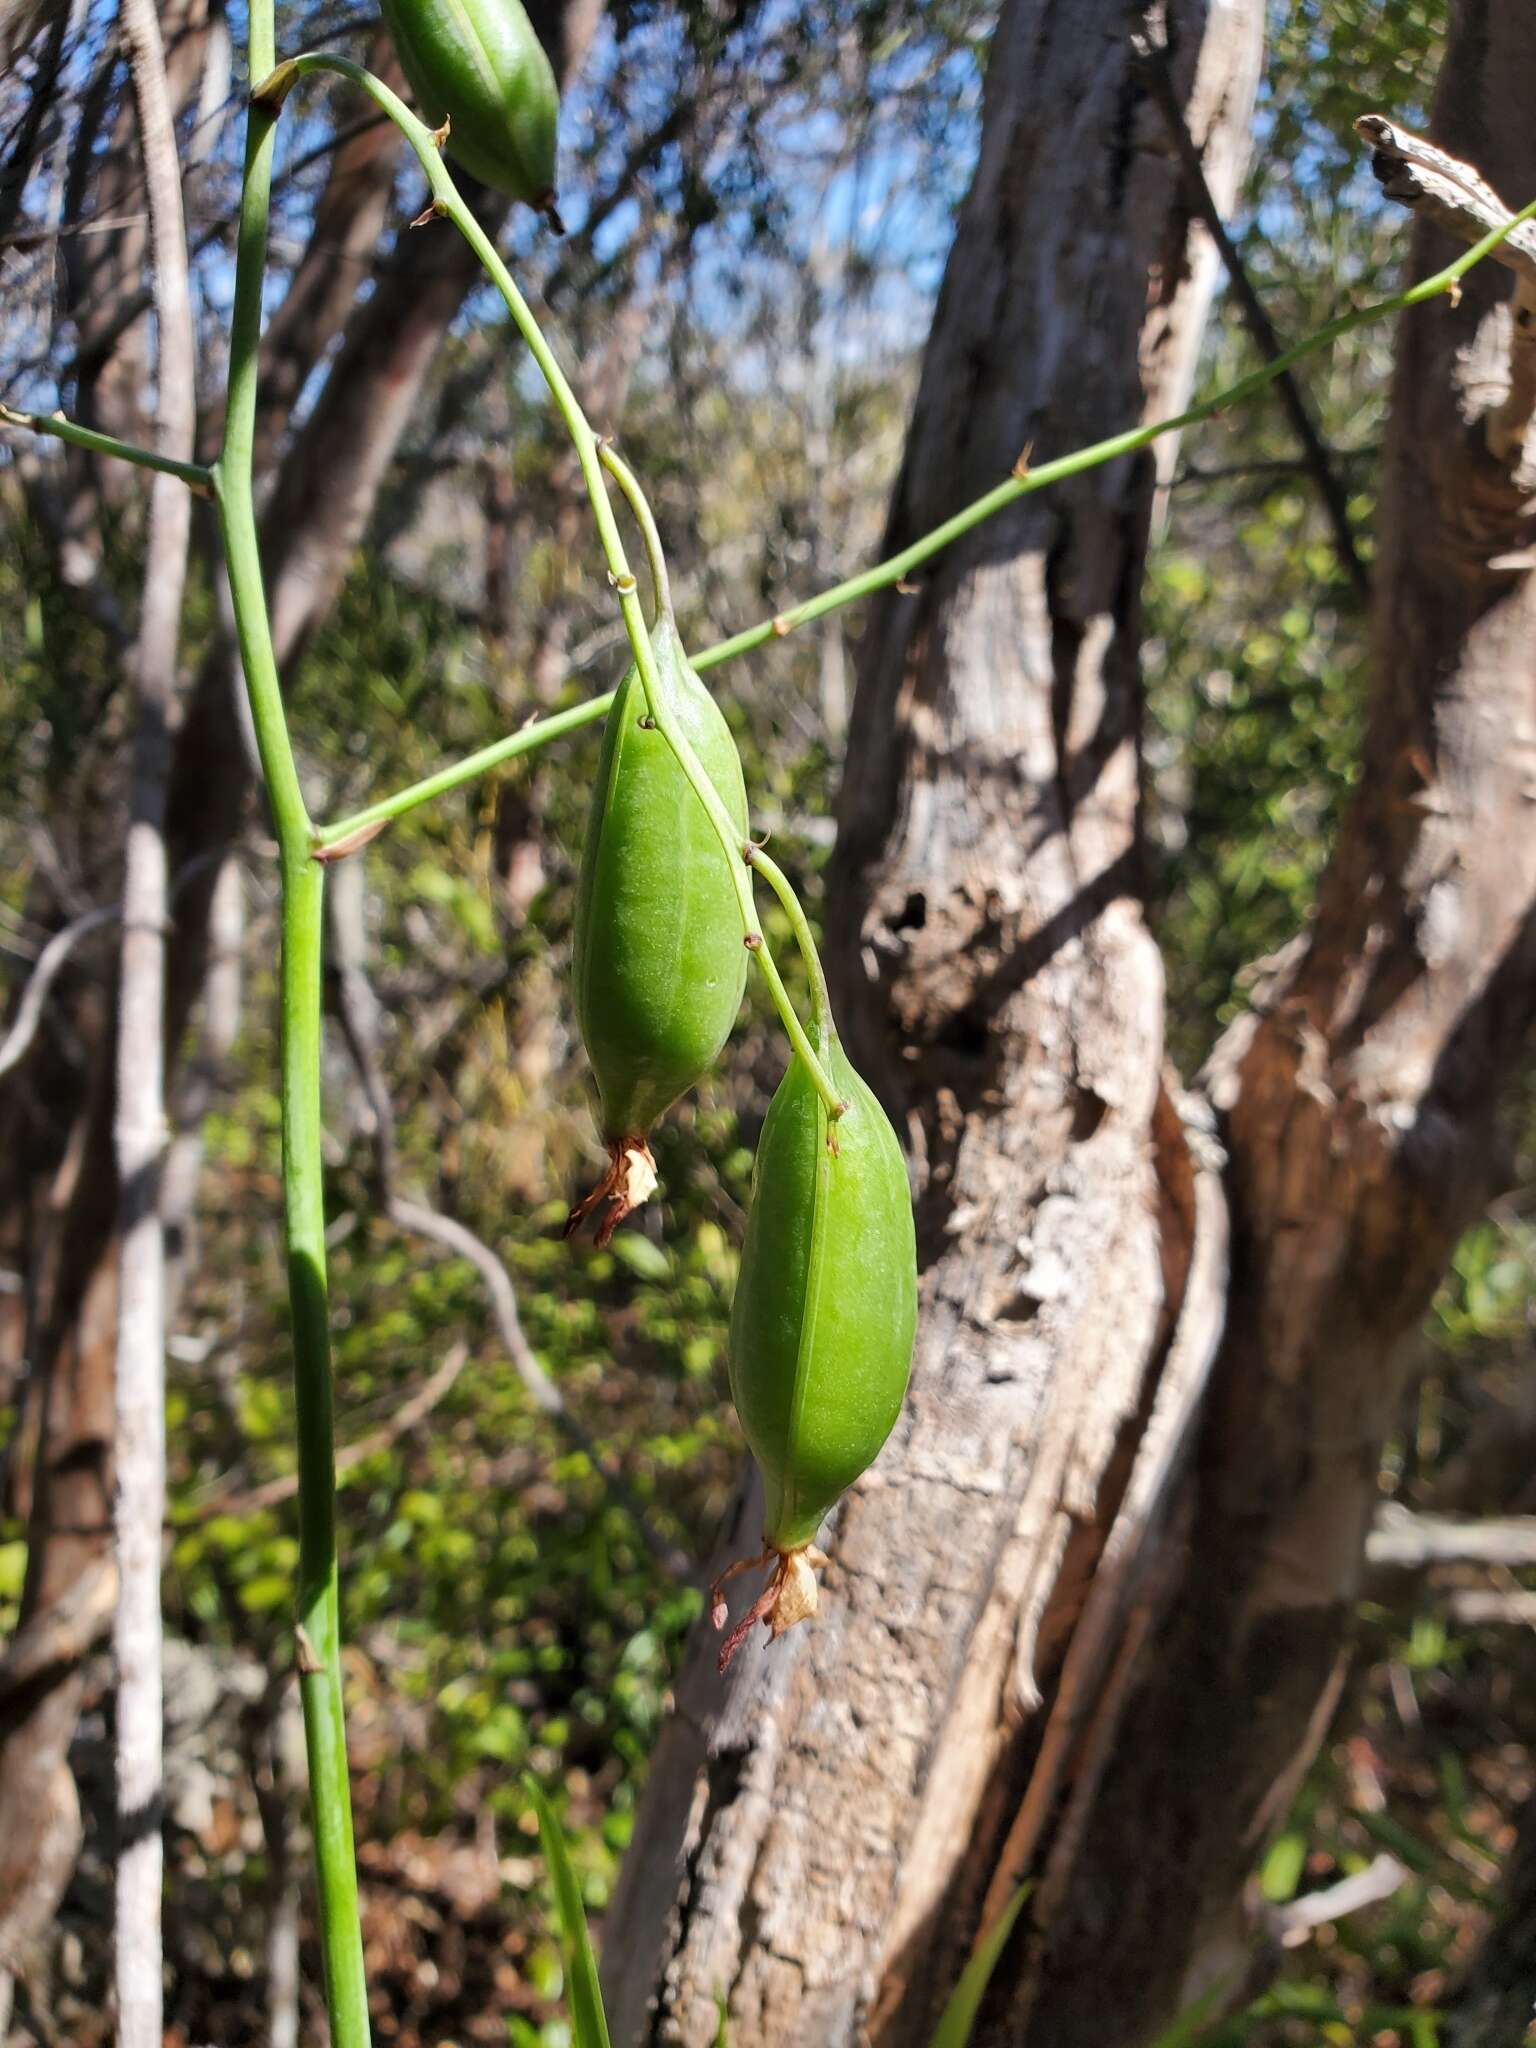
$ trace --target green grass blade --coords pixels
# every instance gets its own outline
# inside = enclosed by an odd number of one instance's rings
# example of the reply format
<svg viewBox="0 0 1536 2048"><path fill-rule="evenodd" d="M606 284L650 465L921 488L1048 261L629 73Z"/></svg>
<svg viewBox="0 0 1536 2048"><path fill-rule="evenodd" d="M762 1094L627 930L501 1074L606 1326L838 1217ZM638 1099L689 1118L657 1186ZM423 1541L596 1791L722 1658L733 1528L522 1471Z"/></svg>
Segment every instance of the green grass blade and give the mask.
<svg viewBox="0 0 1536 2048"><path fill-rule="evenodd" d="M525 1775L523 1783L537 1818L544 1855L553 1884L563 1940L573 2029L577 2048L611 2048L600 1988L578 1882L559 1826L541 1790L532 1777Z"/></svg>
<svg viewBox="0 0 1536 2048"><path fill-rule="evenodd" d="M1203 2048L1210 2035L1211 2028L1217 2023L1224 2000L1229 1994L1232 1980L1229 1974L1181 2011L1170 2027L1157 2037L1151 2048Z"/></svg>
<svg viewBox="0 0 1536 2048"><path fill-rule="evenodd" d="M1027 1882L1016 1890L971 1957L941 2017L930 2048L966 2048L987 1985L1031 1888Z"/></svg>

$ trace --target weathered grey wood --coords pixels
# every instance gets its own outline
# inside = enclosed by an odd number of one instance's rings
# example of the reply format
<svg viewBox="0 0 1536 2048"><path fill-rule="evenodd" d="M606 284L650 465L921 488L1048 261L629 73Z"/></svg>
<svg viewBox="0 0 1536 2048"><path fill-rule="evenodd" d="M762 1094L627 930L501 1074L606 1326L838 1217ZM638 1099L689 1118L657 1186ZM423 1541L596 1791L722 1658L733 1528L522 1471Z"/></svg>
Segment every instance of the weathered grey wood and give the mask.
<svg viewBox="0 0 1536 2048"><path fill-rule="evenodd" d="M166 1252L159 1193L168 1136L165 1101L165 989L170 890L164 827L172 729L177 707L180 625L191 529L188 491L163 473L152 481L135 673L136 731L123 881L115 1119L120 1237L113 1460L119 1589L115 1619L117 1843L113 1953L120 2048L160 2048L164 2033L161 1906L164 1712L160 1586L165 1498ZM123 0L121 19L138 113L150 228L156 337L156 441L162 452L184 462L192 457L195 429L195 345L174 105L167 81L165 51L153 0Z"/></svg>
<svg viewBox="0 0 1536 2048"><path fill-rule="evenodd" d="M1187 1502L1189 1556L1139 1674L1067 1907L1048 1932L1044 1999L1052 2044L1144 2040L1155 2017L1214 1987L1240 1992L1249 1954L1241 1890L1266 1831L1282 1814L1332 1709L1372 1511L1379 1450L1401 1387L1406 1346L1457 1235L1486 1197L1498 1090L1528 1032L1536 995L1536 590L1529 572L1530 504L1519 447L1495 458L1485 428L1509 393L1511 278L1491 263L1466 279L1461 295L1406 315L1399 330L1376 576L1373 701L1362 775L1308 931L1279 965L1253 1015L1227 1036L1207 1078L1228 1150L1234 1281ZM1502 193L1536 193L1536 18L1516 0L1457 0L1431 123L1436 141ZM1428 223L1416 230L1413 269L1423 275L1447 262L1457 243Z"/></svg>
<svg viewBox="0 0 1536 2048"><path fill-rule="evenodd" d="M1440 1562L1462 1562L1528 1567L1536 1563L1536 1515L1474 1520L1410 1512L1390 1506L1378 1514L1366 1545L1366 1560L1371 1566L1413 1569Z"/></svg>
<svg viewBox="0 0 1536 2048"><path fill-rule="evenodd" d="M1474 167L1380 115L1365 115L1355 122L1356 129L1374 147L1373 168L1386 194L1462 240L1475 243L1510 220L1512 211ZM1524 221L1515 226L1495 248L1492 256L1516 273L1505 393L1498 407L1486 412L1482 421L1491 453L1501 462L1520 455L1536 408L1536 221Z"/></svg>

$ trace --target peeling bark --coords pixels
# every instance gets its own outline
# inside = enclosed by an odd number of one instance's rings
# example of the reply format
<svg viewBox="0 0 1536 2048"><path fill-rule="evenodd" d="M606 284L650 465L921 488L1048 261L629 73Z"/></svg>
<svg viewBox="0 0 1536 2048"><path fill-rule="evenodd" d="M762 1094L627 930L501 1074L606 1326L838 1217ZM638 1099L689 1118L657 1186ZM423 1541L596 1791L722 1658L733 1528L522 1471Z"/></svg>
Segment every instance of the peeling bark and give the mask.
<svg viewBox="0 0 1536 2048"><path fill-rule="evenodd" d="M1487 1198L1499 1088L1529 1027L1536 987L1536 823L1531 804L1536 665L1536 586L1524 565L1533 515L1518 451L1496 460L1486 434L1508 391L1511 277L1491 265L1470 275L1460 297L1407 315L1399 331L1373 625L1373 705L1360 786L1321 892L1317 919L1256 1008L1219 1047L1207 1080L1231 1154L1235 1284L1190 1495L1190 1560L1128 1714L1137 1738L1123 1747L1073 1913L1058 1933L1051 1970L1062 2042L1088 2041L1105 2008L1084 1980L1111 1898L1117 1927L1144 1928L1168 1998L1183 2004L1212 1986L1241 1987L1246 1951L1239 1887L1327 1723L1373 1508L1379 1450L1397 1398L1412 1333L1458 1235ZM1524 110L1536 85L1536 33L1527 10L1503 0L1465 0L1455 8L1434 110L1434 138L1511 193L1536 190L1536 143ZM1453 245L1429 225L1415 235L1416 273L1446 262ZM1137 1855L1112 1841L1116 1805L1148 1816Z"/></svg>

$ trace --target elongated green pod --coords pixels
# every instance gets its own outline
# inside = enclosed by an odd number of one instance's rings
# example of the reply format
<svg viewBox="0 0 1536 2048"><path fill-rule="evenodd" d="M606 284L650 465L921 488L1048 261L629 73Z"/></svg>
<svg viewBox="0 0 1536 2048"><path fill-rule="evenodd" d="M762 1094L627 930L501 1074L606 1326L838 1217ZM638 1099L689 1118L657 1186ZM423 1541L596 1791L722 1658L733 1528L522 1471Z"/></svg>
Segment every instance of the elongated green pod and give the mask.
<svg viewBox="0 0 1536 2048"><path fill-rule="evenodd" d="M552 67L520 0L381 0L383 14L404 73L423 117L435 126L448 122L446 154L479 180L554 217L558 91Z"/></svg>
<svg viewBox="0 0 1536 2048"><path fill-rule="evenodd" d="M647 1136L664 1111L714 1064L739 1013L748 965L740 908L719 838L663 733L651 724L639 671L630 667L608 717L581 865L574 931L574 1005L600 1097L603 1135L611 1157L608 1177L571 1212L568 1233L600 1202L608 1203L598 1242L656 1185ZM674 624L664 611L651 635L660 689L746 843L747 801L739 756L724 716L687 661Z"/></svg>
<svg viewBox="0 0 1536 2048"><path fill-rule="evenodd" d="M773 1099L761 1135L729 1338L730 1385L747 1441L761 1469L765 1491L765 1557L776 1560L769 1587L724 1647L722 1667L759 1618L775 1635L816 1609L814 1534L834 1501L875 1459L901 1411L910 1370L917 1312L915 1230L905 1163L895 1131L829 1030L821 1052L847 1105L834 1125L802 1060L793 1060ZM723 1602L716 1596L715 1623L723 1623Z"/></svg>

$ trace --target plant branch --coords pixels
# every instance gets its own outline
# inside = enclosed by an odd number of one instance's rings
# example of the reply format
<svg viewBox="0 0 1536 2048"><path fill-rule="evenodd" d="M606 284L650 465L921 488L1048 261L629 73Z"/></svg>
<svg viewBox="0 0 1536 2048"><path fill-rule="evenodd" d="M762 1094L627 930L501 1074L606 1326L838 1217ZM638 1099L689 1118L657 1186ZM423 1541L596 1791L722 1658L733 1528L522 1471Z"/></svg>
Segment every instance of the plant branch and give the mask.
<svg viewBox="0 0 1536 2048"><path fill-rule="evenodd" d="M284 1198L298 1441L299 1545L296 1632L318 1890L318 1916L333 2048L368 2048L370 2033L359 1914L341 1676L333 1430L333 1391L328 1312L320 1099L323 867L311 859L314 833L306 810L289 737L262 582L252 478L264 271L267 244L276 110L253 96L248 114L223 445L214 472L237 633L261 765L278 840L282 896L281 1075ZM257 79L271 70L275 56L272 0L250 0L249 71Z"/></svg>
<svg viewBox="0 0 1536 2048"><path fill-rule="evenodd" d="M0 1079L20 1063L34 1040L52 984L78 945L94 932L116 921L120 914L119 906L111 905L87 911L53 934L38 954L7 1035L0 1043Z"/></svg>
<svg viewBox="0 0 1536 2048"><path fill-rule="evenodd" d="M953 541L1026 495L1118 457L1139 451L1164 435L1202 422L1251 397L1292 364L1322 350L1359 327L1452 290L1466 272L1536 214L1534 201L1442 271L1399 295L1355 309L1282 352L1281 356L1176 416L1145 424L1033 468L1023 463L1004 481L895 555L744 631L688 656L695 671L704 672L903 580ZM318 857L339 858L375 829L528 751L606 716L616 693L610 692L535 723L314 833L313 846ZM12 413L10 419L52 432L58 424ZM1213 480L1224 471L1189 471L1190 480Z"/></svg>
<svg viewBox="0 0 1536 2048"><path fill-rule="evenodd" d="M1517 1588L1508 1590L1463 1588L1450 1591L1448 1605L1452 1620L1466 1626L1511 1625L1536 1628L1536 1592Z"/></svg>
<svg viewBox="0 0 1536 2048"><path fill-rule="evenodd" d="M763 876L778 899L788 919L805 966L811 989L812 1025L820 1047L824 1050L834 1029L829 994L821 961L803 906L787 877L772 858L759 846L752 844L743 850L748 864Z"/></svg>
<svg viewBox="0 0 1536 2048"><path fill-rule="evenodd" d="M1322 1890L1311 1892L1267 1909L1265 1917L1287 1947L1299 1946L1315 1929L1393 1896L1410 1878L1409 1870L1388 1852L1380 1852L1367 1867Z"/></svg>
<svg viewBox="0 0 1536 2048"><path fill-rule="evenodd" d="M687 1584L695 1575L691 1558L661 1532L617 1465L602 1453L594 1437L568 1407L561 1392L539 1362L522 1328L514 1286L506 1265L493 1248L461 1222L426 1203L387 1192L384 1207L391 1221L404 1233L429 1240L472 1267L484 1286L503 1346L529 1396L592 1467L617 1505L623 1509L651 1556L672 1579Z"/></svg>
<svg viewBox="0 0 1536 2048"><path fill-rule="evenodd" d="M1438 1563L1474 1563L1516 1567L1536 1566L1536 1515L1467 1520L1412 1511L1390 1504L1380 1509L1366 1543L1366 1560L1374 1568L1419 1569Z"/></svg>
<svg viewBox="0 0 1536 2048"><path fill-rule="evenodd" d="M0 1702L11 1699L49 1673L80 1663L110 1632L116 1602L118 1579L116 1560L109 1552L96 1555L57 1600L32 1614L16 1628L0 1658Z"/></svg>
<svg viewBox="0 0 1536 2048"><path fill-rule="evenodd" d="M1271 363L1281 356L1284 348L1220 214L1204 172L1201 153L1191 134L1169 67L1166 48L1148 38L1137 38L1143 70L1178 157L1190 203L1216 245L1244 319L1261 354ZM1335 551L1362 604L1370 598L1370 577L1356 547L1346 495L1297 379L1286 369L1276 376L1276 392L1301 448L1306 468L1315 482L1333 532Z"/></svg>
<svg viewBox="0 0 1536 2048"><path fill-rule="evenodd" d="M1307 472L1308 466L1304 458L1298 456L1255 460L1224 465L1203 465L1191 462L1183 463L1169 481L1169 489L1234 481L1253 481ZM1356 447L1330 450L1333 461L1343 464L1377 459L1380 447Z"/></svg>
<svg viewBox="0 0 1536 2048"><path fill-rule="evenodd" d="M20 1063L33 1043L51 987L77 947L95 932L120 919L121 905L102 905L83 912L51 936L37 954L8 1033L0 1045L0 1080ZM172 904L184 887L219 857L205 853L184 864L177 872L169 892Z"/></svg>
<svg viewBox="0 0 1536 2048"><path fill-rule="evenodd" d="M203 496L210 493L213 481L211 469L204 465L146 448L71 422L62 415L40 415L0 403L0 424L49 436L93 453L116 458L178 479Z"/></svg>
<svg viewBox="0 0 1536 2048"><path fill-rule="evenodd" d="M1536 217L1536 200L1509 217L1444 269L1394 295L1347 312L1217 393L1168 418L1148 422L1033 467L1023 456L1010 476L896 555L792 608L690 657L693 666L701 671L752 650L849 603L903 581L944 547L1027 495L1112 460L1139 452L1166 433L1183 431L1250 399L1298 361L1324 350L1358 328L1452 291L1473 267L1501 246L1515 229Z"/></svg>
<svg viewBox="0 0 1536 2048"><path fill-rule="evenodd" d="M319 860L338 860L402 814L554 739L605 717L617 692L611 691L572 708L526 724L517 732L400 791L314 833L314 857Z"/></svg>
<svg viewBox="0 0 1536 2048"><path fill-rule="evenodd" d="M342 1447L335 1456L338 1482L364 1461L390 1448L417 1428L433 1412L456 1383L469 1356L468 1346L455 1342L437 1368L385 1423ZM271 1510L293 1498L299 1490L299 1475L294 1471L242 1491L217 1490L197 1501L192 1518L201 1522L217 1516L243 1516ZM173 1527L185 1526L184 1518L169 1525Z"/></svg>
<svg viewBox="0 0 1536 2048"><path fill-rule="evenodd" d="M1495 250L1499 260L1516 274L1516 286L1509 346L1510 389L1503 403L1486 415L1485 432L1490 451L1500 462L1520 457L1536 406L1536 229L1524 226L1525 215L1512 217L1508 208L1474 167L1381 115L1365 115L1355 121L1356 131L1373 146L1372 168L1386 196L1404 204L1461 239L1475 241L1502 227L1506 235Z"/></svg>
<svg viewBox="0 0 1536 2048"><path fill-rule="evenodd" d="M119 1275L114 1394L115 1525L119 1576L114 1631L117 1671L116 1812L120 1846L115 1873L114 1978L121 2048L160 2048L163 2032L162 1918L163 1684L160 1584L165 1492L166 1251L161 1196L168 1133L165 1108L165 987L170 896L165 828L182 604L187 570L191 506L179 484L195 438L195 343L175 120L155 0L122 0L121 25L129 60L147 188L155 325L157 470L151 490L140 621L133 661L136 723L123 881L114 1131L118 1184Z"/></svg>
<svg viewBox="0 0 1536 2048"><path fill-rule="evenodd" d="M745 926L745 942L757 962L791 1046L806 1067L831 1119L836 1120L847 1107L797 1014L758 923L752 885L751 843L742 839L674 715L671 704L647 676L643 663L641 673L649 714L667 740L711 820L729 867ZM658 597L669 595L659 535L650 507L635 476L609 447L600 452L636 516L657 577Z"/></svg>
<svg viewBox="0 0 1536 2048"><path fill-rule="evenodd" d="M659 531L652 509L634 473L607 441L599 449L600 460L619 485L640 528L652 577L657 614L671 616L673 611L670 582Z"/></svg>
<svg viewBox="0 0 1536 2048"><path fill-rule="evenodd" d="M1371 113L1356 118L1354 129L1373 148L1372 170L1386 197L1405 205L1463 241L1480 245L1494 231L1503 230L1499 243L1489 248L1498 261L1522 278L1536 284L1536 225L1526 226L1530 208L1513 218L1503 200L1472 166L1384 115Z"/></svg>

